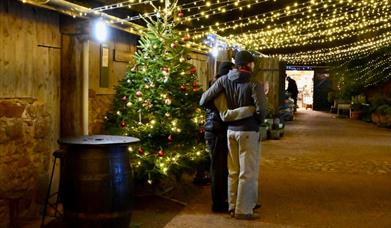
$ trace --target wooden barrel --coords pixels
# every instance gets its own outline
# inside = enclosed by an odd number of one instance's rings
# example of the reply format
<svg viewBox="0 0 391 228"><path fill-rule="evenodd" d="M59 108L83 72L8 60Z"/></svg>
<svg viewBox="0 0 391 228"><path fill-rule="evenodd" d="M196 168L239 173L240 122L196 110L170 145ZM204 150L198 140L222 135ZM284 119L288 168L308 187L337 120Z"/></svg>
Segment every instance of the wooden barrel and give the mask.
<svg viewBox="0 0 391 228"><path fill-rule="evenodd" d="M128 148L129 144L140 141L137 138L129 137L100 135L80 137L60 139L59 143L65 151L65 155L61 166L60 196L64 209L64 221L67 227L95 227L93 228L106 227L127 228L130 223L132 199L132 172L129 161Z"/></svg>

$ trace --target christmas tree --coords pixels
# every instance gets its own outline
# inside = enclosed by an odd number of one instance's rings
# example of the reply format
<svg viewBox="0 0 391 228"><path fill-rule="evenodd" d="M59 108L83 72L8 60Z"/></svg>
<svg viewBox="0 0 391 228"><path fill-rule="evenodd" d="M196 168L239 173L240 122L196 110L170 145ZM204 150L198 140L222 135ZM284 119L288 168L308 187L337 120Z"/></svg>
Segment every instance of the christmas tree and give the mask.
<svg viewBox="0 0 391 228"><path fill-rule="evenodd" d="M189 63L191 51L188 47L190 39L189 34L183 34L175 30L176 23L183 17L183 13L173 5L161 11L155 8L157 12L156 16L143 17L148 29L140 37L138 49L134 56L134 63L130 68L125 77L116 88L116 93L113 110L107 114L106 125L110 133L130 136L139 138L141 142L139 146L129 147L132 165L137 179L146 180L150 183L155 179L161 178L167 174L177 174L186 167L205 156L205 145L201 140L203 116L198 104L202 92L197 82L196 67Z"/></svg>

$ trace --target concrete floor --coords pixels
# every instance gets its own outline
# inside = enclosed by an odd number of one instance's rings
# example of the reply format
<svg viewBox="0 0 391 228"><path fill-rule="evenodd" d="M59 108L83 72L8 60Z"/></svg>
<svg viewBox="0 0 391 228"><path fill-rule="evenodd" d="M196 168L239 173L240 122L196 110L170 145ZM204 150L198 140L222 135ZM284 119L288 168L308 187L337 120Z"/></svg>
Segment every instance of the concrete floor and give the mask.
<svg viewBox="0 0 391 228"><path fill-rule="evenodd" d="M391 227L391 129L385 129L379 128L372 124L355 120L335 118L333 114L318 112L310 110L299 110L295 120L287 124L284 137L279 140L268 140L262 142L261 174L260 178L262 207L259 211L261 216L260 220L250 221L240 221L223 214L213 214L210 210L210 196L208 187L204 187L194 195L193 200L178 214L173 217L164 227L170 228L175 227L312 227ZM136 221L138 216L133 216Z"/></svg>
<svg viewBox="0 0 391 228"><path fill-rule="evenodd" d="M285 134L280 140L268 140L262 142L262 156L260 181L262 208L258 209L261 218L254 221L244 221L231 218L226 214L215 214L210 211L210 186L200 187L191 184L191 177L172 192L171 197L186 202L187 206L159 197L147 195L143 197L136 197L136 201L132 216L132 228L163 228L199 228L204 227L223 228L238 227L242 228L251 227L380 227L391 228L391 129L379 128L372 124L355 120L335 118L334 114L305 110L299 110L295 120L287 123ZM38 227L36 223L25 227Z"/></svg>

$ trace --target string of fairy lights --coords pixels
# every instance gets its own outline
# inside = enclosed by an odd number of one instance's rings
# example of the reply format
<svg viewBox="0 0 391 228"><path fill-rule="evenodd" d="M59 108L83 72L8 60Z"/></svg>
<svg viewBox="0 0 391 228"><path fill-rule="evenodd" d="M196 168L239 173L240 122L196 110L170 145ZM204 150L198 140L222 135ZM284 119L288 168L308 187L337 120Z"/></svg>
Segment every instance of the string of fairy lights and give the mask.
<svg viewBox="0 0 391 228"><path fill-rule="evenodd" d="M370 87L378 84L382 82L390 80L391 76L391 53L389 48L387 48L379 51L366 54L351 61L347 61L333 67L333 70L340 81L337 83L345 83L349 81L353 82L354 86L365 87Z"/></svg>
<svg viewBox="0 0 391 228"><path fill-rule="evenodd" d="M354 75L354 81L361 83L366 87L374 85L382 81L387 81L391 76L391 74L385 74L385 72L390 71L391 67L391 53L389 52L387 53L382 53L380 56L374 57L370 55L367 55L361 58L373 58L364 66L359 65L352 67L350 65L349 69Z"/></svg>
<svg viewBox="0 0 391 228"><path fill-rule="evenodd" d="M131 8L136 5L145 4L149 4L160 0L150 0L146 1L138 0L139 1L133 0L127 0L129 1L125 1L98 7L91 9L91 11L97 11L101 12L111 10L125 7L130 8Z"/></svg>
<svg viewBox="0 0 391 228"><path fill-rule="evenodd" d="M237 10L241 11L247 8L249 9L255 5L257 4L264 3L269 1L271 0L252 0L232 1L226 0L228 1L217 1L216 3L212 4L208 1L205 5L206 10L201 10L204 8L200 6L182 8L186 11L191 13L192 9L196 9L196 12L186 17L186 21L196 20L198 21L203 18L207 19L211 16L214 16L220 14L226 13ZM251 2L246 5L245 6L239 3L243 3L248 1L249 2ZM277 0L272 0L275 1ZM231 8L228 7L233 7Z"/></svg>
<svg viewBox="0 0 391 228"><path fill-rule="evenodd" d="M272 55L273 57L277 57L286 62L296 64L318 64L330 62L337 62L345 60L355 56L362 56L371 53L380 49L387 46L391 45L391 32L386 32L382 34L374 37L361 40L353 43L342 45L336 47L330 48L325 48L312 51L299 52L290 54L286 54Z"/></svg>
<svg viewBox="0 0 391 228"><path fill-rule="evenodd" d="M245 35L248 36L261 36L262 32L268 36L274 35L277 33L285 32L289 29L288 31L293 31L298 29L296 28L300 28L303 30L296 32L299 34L303 34L304 30L310 28L314 30L320 27L319 24L334 25L336 21L345 21L351 19L348 17L360 17L369 18L365 16L366 14L373 15L381 10L388 9L389 5L387 8L380 8L375 5L371 8L376 9L376 12L368 11L368 9L364 8L361 9L361 13L354 13L354 11L344 11L342 15L337 18L335 13L339 10L342 11L342 8L335 10L332 15L327 15L322 11L322 17L317 16L317 14L307 15L306 18L314 17L314 20L310 20L304 21L302 18L298 19L295 18L291 21L285 22L286 29L281 29L281 27L276 27L277 23L272 24L277 28L271 29L270 25L263 29L257 33L254 33L254 31L247 31L251 33ZM272 22L276 20L275 17L277 16L280 18L284 16L278 13L277 13L269 17L257 15L251 17L243 18L239 19L235 21L226 22L223 24L218 24L219 28L216 30L213 29L213 25L208 27L209 31L216 32L232 29L238 28L242 28L252 24L264 24L268 21ZM328 18L331 17L331 20L324 20L324 18ZM240 21L244 20L249 20L245 23ZM388 18L388 14L386 10L386 14L386 18ZM237 23L234 25L228 25L233 23ZM241 39L243 37L237 36ZM194 28L193 30L190 31L196 31ZM292 15L292 13L286 13ZM348 21L345 23L349 23Z"/></svg>
<svg viewBox="0 0 391 228"><path fill-rule="evenodd" d="M207 33L217 33L231 29L243 28L252 24L269 24L265 29L261 29L254 31L248 31L242 35L228 35L227 40L230 44L238 44L245 47L250 47L257 50L268 49L288 48L309 45L327 43L367 34L374 34L385 31L390 28L390 6L389 1L362 1L358 2L348 1L311 1L300 5L296 3L291 7L287 7L283 10L268 12L269 16L265 13L249 17L208 26L202 26L188 31L198 33L193 33L193 37L198 38L204 37ZM379 44L389 45L382 40L369 42L362 47L356 47L355 51L350 54L336 49L327 50L330 56L336 56L326 58L322 55L315 53L314 58L308 59L309 58L302 59L302 54L291 55L289 59L293 62L310 64L338 60L358 54L359 50L374 50L379 48ZM276 23L280 18L302 14L303 17L280 23ZM314 54L309 52L304 55L306 56ZM356 42L351 46L362 44ZM325 53L324 48L320 52ZM374 43L373 47L369 46Z"/></svg>
<svg viewBox="0 0 391 228"><path fill-rule="evenodd" d="M281 49L299 50L303 47L305 49L310 49L311 45L316 47L331 46L326 44L348 41L352 43L331 48L324 48L312 51L275 55L290 63L306 63L311 64L344 59L359 54L363 55L370 50L376 50L382 45L389 45L388 39L384 36L391 27L391 0L311 0L294 2L281 0L199 0L182 2L179 0L177 6L184 14L182 18L175 17L185 27L183 33L190 34L194 40L186 45L202 52L213 49L203 44L203 39L209 34L215 34L221 37L226 41L228 46L235 46L254 49L260 52L277 53ZM92 15L96 17L112 10L123 8L152 9L143 5L158 4L163 7L167 0L126 0L78 12L71 12L74 17ZM127 26L130 21L140 20L140 15L121 18L112 16L104 21L113 25L119 24ZM144 32L142 28L129 26L129 32L140 34ZM146 16L157 16L157 12L140 12ZM246 15L252 13L247 16L234 18L234 15ZM260 9L258 13L254 13L255 9ZM354 42L358 37L361 41ZM351 50L350 54L346 49Z"/></svg>
<svg viewBox="0 0 391 228"><path fill-rule="evenodd" d="M307 17L305 18L310 19L311 15L316 18L319 16L323 16L325 10L332 8L337 10L341 7L338 5L344 6L343 1L333 5L330 8L327 4L323 5L318 4L320 3L315 3L305 2L300 4L296 3L291 6L287 6L286 8L279 9L258 14L253 15L248 17L240 17L234 20L218 24L220 28L226 25L231 24L236 24L244 20L248 20L252 23L260 23L265 24L266 22L270 22L277 23L277 21L283 18L301 15ZM203 30L213 28L218 25L211 25L209 26L200 26L200 28L193 29L192 31ZM247 8L251 8L251 4L247 4ZM359 4L353 3L353 5L357 5L359 6L363 4ZM206 15L206 13L200 12L199 14ZM241 22L242 26L246 26L246 24ZM348 7L343 7L345 12ZM229 11L238 10L234 8ZM317 15L315 11L320 12ZM239 11L242 8L244 7L239 7ZM211 16L208 12L208 17ZM297 20L294 17L293 20Z"/></svg>
<svg viewBox="0 0 391 228"><path fill-rule="evenodd" d="M375 12L371 11L368 11L368 9L361 9L361 13L357 10L344 11L337 14L338 10L330 14L324 14L323 17L332 19L328 20L324 20L323 18L317 17L310 21L306 21L301 18L297 19L295 18L291 21L279 24L274 24L274 26L286 26L292 30L296 30L299 28L303 31L309 30L317 30L321 25L330 27L335 25L337 23L342 23L349 24L352 19L360 17L368 18L372 18L372 16L379 17L376 13L378 13L382 10L387 10L388 8L375 8L376 10ZM221 31L232 29L239 27L244 27L253 24L260 23L264 23L268 18L263 17L260 21L257 15L255 20L250 18L244 18L249 21L246 23L241 23L235 26L228 26L220 28ZM273 30L270 25L269 28L265 29L252 30L251 35L261 32L265 33L269 35L274 33L275 31L279 32L284 31L280 28L276 28ZM388 15L388 12L385 12L385 15ZM343 9L339 9L341 11Z"/></svg>
<svg viewBox="0 0 391 228"><path fill-rule="evenodd" d="M301 26L299 24L291 26L287 25L283 27L265 31L261 31L255 34L247 34L236 36L231 36L232 42L240 42L247 46L256 44L255 49L274 48L282 48L299 46L330 42L364 34L380 31L388 28L391 26L389 22L389 16L387 13L380 17L372 16L366 16L362 14L358 14L350 19L341 21L341 18L337 18L333 24L329 23L326 24L321 22L310 24L303 21ZM284 39L284 43L279 41ZM380 12L382 9L375 10Z"/></svg>

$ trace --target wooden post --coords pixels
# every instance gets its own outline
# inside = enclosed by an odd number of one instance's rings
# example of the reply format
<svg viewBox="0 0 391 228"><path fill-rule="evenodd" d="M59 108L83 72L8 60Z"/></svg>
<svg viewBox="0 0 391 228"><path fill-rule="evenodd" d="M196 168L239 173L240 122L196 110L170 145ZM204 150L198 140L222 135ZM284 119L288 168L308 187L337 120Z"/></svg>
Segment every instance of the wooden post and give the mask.
<svg viewBox="0 0 391 228"><path fill-rule="evenodd" d="M82 105L83 103L82 110L82 116L83 135L88 135L88 113L89 113L88 109L88 105L89 79L89 42L88 38L85 39L83 43L83 80L82 101Z"/></svg>

